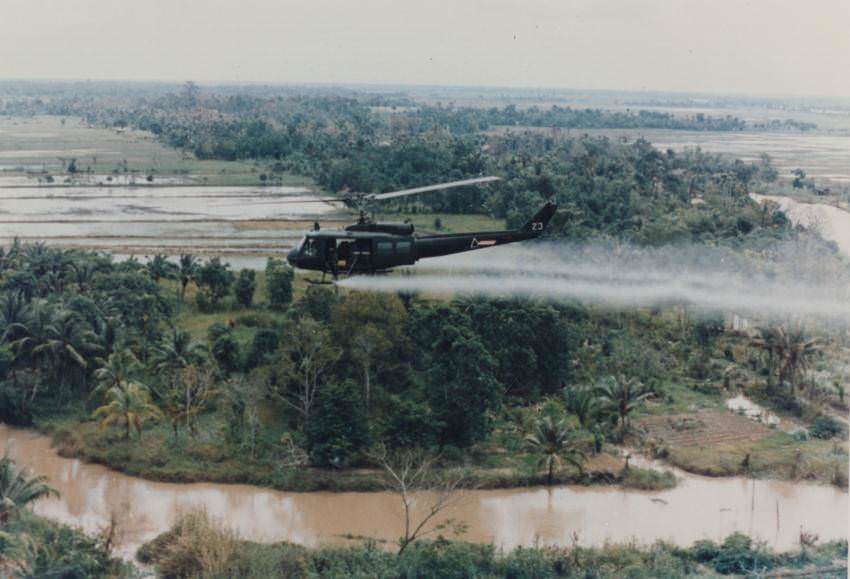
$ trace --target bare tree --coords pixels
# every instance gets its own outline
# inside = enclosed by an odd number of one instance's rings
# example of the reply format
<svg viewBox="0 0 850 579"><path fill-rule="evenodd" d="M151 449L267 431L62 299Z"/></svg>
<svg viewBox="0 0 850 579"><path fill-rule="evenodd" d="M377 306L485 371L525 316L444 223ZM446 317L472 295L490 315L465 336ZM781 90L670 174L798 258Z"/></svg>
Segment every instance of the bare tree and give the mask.
<svg viewBox="0 0 850 579"><path fill-rule="evenodd" d="M219 393L214 373L208 368L189 365L177 371L177 379L166 397L165 409L171 421L173 430L176 438L181 423L185 425L191 436L195 434L195 419Z"/></svg>
<svg viewBox="0 0 850 579"><path fill-rule="evenodd" d="M280 370L284 378L283 383L278 385L275 391L282 401L297 410L303 415L305 422L309 422L310 413L326 373L340 358L342 352L333 344L329 332L317 322L309 318L304 318L295 326L283 348Z"/></svg>
<svg viewBox="0 0 850 579"><path fill-rule="evenodd" d="M465 472L450 474L437 472L436 463L439 457L419 450L406 450L391 455L382 447L372 457L380 464L388 476L389 481L388 488L399 496L402 505L404 522L403 534L399 539L399 555L412 543L425 536L447 529L456 534L465 531L465 526L449 518L439 524L436 520L441 513L458 503L462 497L462 490L468 487Z"/></svg>

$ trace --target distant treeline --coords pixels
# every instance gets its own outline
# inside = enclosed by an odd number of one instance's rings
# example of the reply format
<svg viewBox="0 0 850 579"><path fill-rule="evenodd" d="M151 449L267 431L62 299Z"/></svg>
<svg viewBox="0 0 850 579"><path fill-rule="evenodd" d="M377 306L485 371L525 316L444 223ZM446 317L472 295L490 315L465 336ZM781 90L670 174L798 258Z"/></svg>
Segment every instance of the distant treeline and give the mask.
<svg viewBox="0 0 850 579"><path fill-rule="evenodd" d="M513 131L503 134L485 134L482 129L497 125L575 125L583 128L619 126L741 127L741 120L697 116L684 120L664 113L553 109L456 109L444 107L399 107L395 98L303 95L268 98L244 95L204 95L192 84L179 93L139 100L131 105L110 106L95 99L73 98L6 104L6 112L83 116L88 122L102 126L129 127L150 131L166 143L204 159L267 160L272 171L308 175L327 190L385 191L485 174L498 174L504 181L495 186L434 194L406 201L400 206L410 211L469 213L488 212L514 225L525 220L545 199L556 197L564 210L552 229L558 235L583 236L602 233L643 243L739 237L767 224L746 195L754 181L775 179L777 174L766 158L757 163L747 163L697 151L660 151L645 140L623 143L604 138L536 131Z"/></svg>
<svg viewBox="0 0 850 579"><path fill-rule="evenodd" d="M706 131L741 131L749 128L746 122L734 116L709 116L701 113L691 116L680 116L665 112L645 110L633 111L629 110L621 111L585 108L581 109L557 106L542 108L534 106L522 109L510 104L502 108L479 108L421 107L415 115L423 127L442 125L457 133L482 131L501 126L549 127L572 129L660 129Z"/></svg>

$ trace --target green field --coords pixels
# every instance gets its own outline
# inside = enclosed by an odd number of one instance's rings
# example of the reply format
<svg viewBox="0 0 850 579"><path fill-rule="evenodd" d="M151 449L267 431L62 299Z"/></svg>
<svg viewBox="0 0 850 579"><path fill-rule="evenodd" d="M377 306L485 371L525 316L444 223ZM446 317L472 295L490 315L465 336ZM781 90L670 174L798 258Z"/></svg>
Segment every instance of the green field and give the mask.
<svg viewBox="0 0 850 579"><path fill-rule="evenodd" d="M261 174L270 174L269 162L260 161L236 161L198 160L192 155L166 146L158 142L152 134L140 131L94 127L77 118L63 118L51 116L17 117L0 116L0 176L30 176L50 175L55 178L68 176L68 166L74 159L78 173L130 175L164 177L178 177L187 183L217 185L256 185L265 182L260 179ZM306 177L278 173L272 181L276 184L295 186L313 186L312 181Z"/></svg>

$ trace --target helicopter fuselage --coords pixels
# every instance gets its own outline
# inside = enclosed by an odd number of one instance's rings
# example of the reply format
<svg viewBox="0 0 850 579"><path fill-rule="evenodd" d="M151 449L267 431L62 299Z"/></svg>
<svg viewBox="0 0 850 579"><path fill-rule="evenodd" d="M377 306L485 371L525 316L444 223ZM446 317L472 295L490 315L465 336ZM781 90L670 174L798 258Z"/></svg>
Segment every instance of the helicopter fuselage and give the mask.
<svg viewBox="0 0 850 579"><path fill-rule="evenodd" d="M471 232L434 235L414 235L413 225L403 223L376 223L364 222L353 224L342 230L317 230L308 232L298 247L289 252L287 259L293 267L329 273L335 276L378 272L401 266L414 265L419 259L448 255L532 239L540 235L556 210L556 204L549 202L527 223L519 230Z"/></svg>

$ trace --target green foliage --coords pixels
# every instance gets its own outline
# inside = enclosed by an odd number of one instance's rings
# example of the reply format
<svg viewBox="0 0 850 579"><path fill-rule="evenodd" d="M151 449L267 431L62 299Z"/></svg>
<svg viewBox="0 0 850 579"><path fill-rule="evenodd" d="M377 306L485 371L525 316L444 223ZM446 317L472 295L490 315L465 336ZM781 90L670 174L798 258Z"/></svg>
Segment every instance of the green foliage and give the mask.
<svg viewBox="0 0 850 579"><path fill-rule="evenodd" d="M227 374L234 372L240 367L240 348L238 343L230 332L226 332L217 337L213 343L211 350L215 360L223 372Z"/></svg>
<svg viewBox="0 0 850 579"><path fill-rule="evenodd" d="M826 440L830 439L844 432L844 429L839 421L829 416L824 415L816 418L809 430L809 434L813 437Z"/></svg>
<svg viewBox="0 0 850 579"><path fill-rule="evenodd" d="M305 430L311 458L314 463L321 466L345 466L360 451L368 444L369 438L368 426L364 406L356 385L351 383L327 384L318 394L314 413Z"/></svg>
<svg viewBox="0 0 850 579"><path fill-rule="evenodd" d="M709 562L719 574L742 574L763 572L775 566L774 558L762 545L754 544L751 538L741 533L736 533L729 536L723 541L717 553Z"/></svg>
<svg viewBox="0 0 850 579"><path fill-rule="evenodd" d="M141 440L144 421L157 420L163 416L160 409L152 403L149 391L144 386L134 383L122 383L110 388L106 393L106 403L95 410L92 417L100 421L100 428L104 429L114 424L124 424L125 430L125 438L129 438L134 429Z"/></svg>
<svg viewBox="0 0 850 579"><path fill-rule="evenodd" d="M286 308L292 300L293 295L292 284L294 277L294 271L280 260L272 258L268 258L265 274L266 276L266 289L270 307L277 310L282 310Z"/></svg>
<svg viewBox="0 0 850 579"><path fill-rule="evenodd" d="M746 535L732 534L720 545L710 541L699 541L689 548L681 548L662 542L643 547L632 544L609 544L596 548L521 547L505 552L492 546L444 540L416 541L398 555L379 548L374 542L368 541L358 546L310 548L284 543L262 545L236 541L234 536L204 514L193 513L179 520L170 530L143 546L139 553L140 561L154 566L163 577L205 577L213 579L235 576L257 579L280 576L301 579L313 577L339 577L393 579L401 577L477 578L503 577L519 579L580 578L608 579L653 577L672 579L706 574L705 564L716 573L744 575L760 573L783 566L796 567L812 562L823 565L846 556L846 543L778 555L754 544ZM211 556L214 547L221 556Z"/></svg>
<svg viewBox="0 0 850 579"><path fill-rule="evenodd" d="M556 468L561 468L566 462L582 472L585 455L578 445L575 434L564 421L557 421L548 415L544 415L535 423L533 431L525 438L528 450L539 457L539 464L547 471L547 484L552 485Z"/></svg>
<svg viewBox="0 0 850 579"><path fill-rule="evenodd" d="M207 329L207 338L210 343L213 343L217 340L224 335L232 333L232 329L228 325L221 322L213 322Z"/></svg>
<svg viewBox="0 0 850 579"><path fill-rule="evenodd" d="M490 300L476 299L467 304L463 304L472 326L496 361L496 377L510 395L532 398L555 392L571 377L570 359L574 346L568 325L563 322L563 317L554 306L542 303L514 300Z"/></svg>
<svg viewBox="0 0 850 579"><path fill-rule="evenodd" d="M634 378L628 378L622 375L618 377L610 376L602 380L597 387L600 404L618 418L621 429L625 430L628 426L629 415L653 394L646 391L642 384Z"/></svg>
<svg viewBox="0 0 850 579"><path fill-rule="evenodd" d="M153 281L158 283L162 279L175 279L178 274L178 268L175 264L168 260L167 256L160 254L156 254L151 259L146 266L147 270Z"/></svg>
<svg viewBox="0 0 850 579"><path fill-rule="evenodd" d="M298 303L298 309L308 315L315 320L326 323L330 321L333 309L339 303L339 299L335 291L325 286L310 285Z"/></svg>
<svg viewBox="0 0 850 579"><path fill-rule="evenodd" d="M632 488L643 490L663 490L673 488L677 485L677 477L670 471L660 471L642 468L631 467L623 473L620 483L623 487Z"/></svg>
<svg viewBox="0 0 850 579"><path fill-rule="evenodd" d="M422 376L430 405L441 426L438 438L440 445L449 444L467 446L485 437L492 427L488 412L498 406L501 400L501 390L494 374L496 365L495 361L472 329L469 319L455 310L451 310L442 305L422 309L414 313L415 324L419 331L417 337L417 347L423 369Z"/></svg>
<svg viewBox="0 0 850 579"><path fill-rule="evenodd" d="M430 406L426 402L414 399L409 396L391 396L387 402L386 418L382 434L385 446L392 450L404 448L428 448L435 443L437 434L441 429L441 425L436 419Z"/></svg>
<svg viewBox="0 0 850 579"><path fill-rule="evenodd" d="M246 269L242 269L237 276L233 290L238 304L246 308L250 307L253 301L254 293L256 289L256 273L252 270Z"/></svg>
<svg viewBox="0 0 850 579"><path fill-rule="evenodd" d="M214 257L198 268L196 281L201 291L197 294L198 306L201 311L213 311L218 307L219 301L229 293L234 280L234 275L229 269L229 265L221 262L220 258Z"/></svg>
<svg viewBox="0 0 850 579"><path fill-rule="evenodd" d="M100 538L88 537L80 530L52 522L30 514L26 514L5 529L19 547L22 574L12 576L33 577L60 577L69 579L100 578L109 579L134 576L130 566L117 559L113 559L105 542ZM0 569L4 563L3 542L4 532L0 531Z"/></svg>
<svg viewBox="0 0 850 579"><path fill-rule="evenodd" d="M261 328L254 334L246 360L246 367L250 369L263 365L269 362L272 356L278 349L280 340L280 336L277 330L266 328Z"/></svg>
<svg viewBox="0 0 850 579"><path fill-rule="evenodd" d="M7 450L0 459L0 529L7 523L9 519L29 504L49 496L58 496L58 492L49 486L47 477L43 476L30 477L24 469L18 467L15 462L9 455Z"/></svg>

